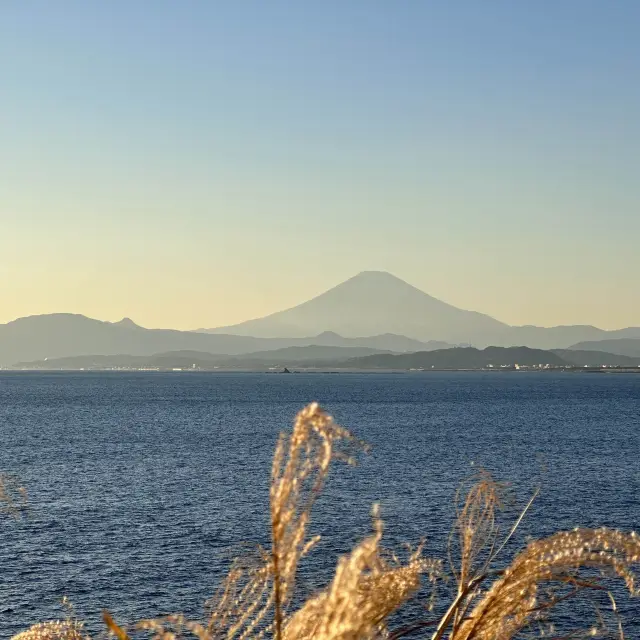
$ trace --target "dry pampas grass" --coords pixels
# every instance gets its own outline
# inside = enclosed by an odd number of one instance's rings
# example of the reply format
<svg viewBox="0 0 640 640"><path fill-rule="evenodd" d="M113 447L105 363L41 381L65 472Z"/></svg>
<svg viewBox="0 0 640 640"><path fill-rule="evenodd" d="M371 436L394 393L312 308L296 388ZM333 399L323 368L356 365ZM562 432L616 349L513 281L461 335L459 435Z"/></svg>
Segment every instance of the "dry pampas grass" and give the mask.
<svg viewBox="0 0 640 640"><path fill-rule="evenodd" d="M51 621L34 625L25 631L13 636L12 640L85 640L86 636L83 634L81 625L72 621Z"/></svg>
<svg viewBox="0 0 640 640"><path fill-rule="evenodd" d="M556 606L585 593L605 590L604 577L619 577L633 596L638 593L632 567L640 561L640 538L635 534L603 529L577 529L531 543L506 567L499 565L499 558L534 499L535 493L502 540L497 522L505 488L484 471L477 475L468 487L463 485L456 498L456 517L449 544L450 573L456 587L452 602L437 615L431 606L422 607L424 614L398 628L389 629L391 617L420 592L421 583L448 577L441 562L424 558L421 545L408 553L404 561L382 547L383 525L377 506L373 508L373 533L338 562L331 584L301 604L295 596L297 567L319 539L308 534L312 508L325 483L331 460L340 459L353 464L356 452L364 446L314 403L299 412L291 435L280 435L273 461L270 496L271 548L257 547L254 553L235 560L215 596L208 603L210 613L207 622L193 622L180 615L141 621L125 628L118 625L106 611L103 617L110 634L121 640L141 636L169 640L190 636L203 640L274 638L278 640L394 640L408 636L445 640L502 640L543 635L558 637L624 637L613 596L609 593L615 624L611 631L601 615L583 629L573 629L561 636L554 635L552 615ZM12 640L78 640L82 628L73 622L38 624Z"/></svg>
<svg viewBox="0 0 640 640"><path fill-rule="evenodd" d="M634 575L631 570L631 565L640 561L640 538L634 533L629 534L603 529L594 530L577 529L570 532L562 532L545 539L531 543L512 563L481 598L461 624L459 630L454 636L456 640L511 638L531 622L542 616L563 596L556 589L569 587L575 594L582 588L594 588L599 586L591 580L580 577L579 570L589 568L610 572L623 580L631 594L638 595ZM591 626L586 632L592 633L596 630Z"/></svg>
<svg viewBox="0 0 640 640"><path fill-rule="evenodd" d="M394 555L387 559L380 547L383 529L382 522L378 516L378 509L374 508L374 534L356 547L350 554L339 561L333 581L325 591L310 600L294 615L285 628L283 637L287 640L304 640L318 638L351 640L380 637L386 634L385 620L413 595L420 585L420 576L427 573L432 581L440 572L439 562L423 560L420 547L411 554L407 564L400 563Z"/></svg>

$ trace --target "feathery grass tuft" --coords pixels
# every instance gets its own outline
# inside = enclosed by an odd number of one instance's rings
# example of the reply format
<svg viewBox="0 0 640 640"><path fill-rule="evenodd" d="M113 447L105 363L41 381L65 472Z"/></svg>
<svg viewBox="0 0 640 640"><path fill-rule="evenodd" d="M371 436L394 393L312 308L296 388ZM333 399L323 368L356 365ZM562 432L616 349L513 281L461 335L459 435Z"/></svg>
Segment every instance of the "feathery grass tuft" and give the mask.
<svg viewBox="0 0 640 640"><path fill-rule="evenodd" d="M340 442L354 444L355 440L349 432L335 423L331 417L313 402L300 412L296 418L291 436L281 434L275 452L272 469L270 503L272 545L271 556L273 576L274 635L277 640L281 639L284 620L287 615L295 582L295 576L300 559L306 555L319 540L319 536L307 539L306 533L313 505L324 485L331 460L335 456L351 464L355 462L354 457L334 447Z"/></svg>
<svg viewBox="0 0 640 640"><path fill-rule="evenodd" d="M422 558L422 549L418 548L410 557L407 564L401 565L393 555L388 561L380 549L383 530L377 507L374 507L374 534L359 544L350 554L339 561L333 581L326 591L311 599L295 614L285 628L285 640L309 640L313 638L351 640L381 637L386 631L385 624L386 618L408 600L419 588L421 574L428 573L432 581L440 573L440 564L435 561L428 561Z"/></svg>
<svg viewBox="0 0 640 640"><path fill-rule="evenodd" d="M83 635L82 626L78 623L70 621L51 621L33 625L29 629L14 636L11 640L85 640L87 636Z"/></svg>
<svg viewBox="0 0 640 640"><path fill-rule="evenodd" d="M590 577L582 576L580 572L585 569L596 569L621 578L632 595L639 595L631 565L640 563L640 537L635 533L628 534L608 529L577 529L570 532L562 532L545 539L533 542L518 556L502 575L480 599L454 636L455 640L491 640L495 638L510 639L532 622L546 615L560 599L568 595L575 595L582 589L598 588L598 584ZM560 590L567 587L571 590L565 595Z"/></svg>

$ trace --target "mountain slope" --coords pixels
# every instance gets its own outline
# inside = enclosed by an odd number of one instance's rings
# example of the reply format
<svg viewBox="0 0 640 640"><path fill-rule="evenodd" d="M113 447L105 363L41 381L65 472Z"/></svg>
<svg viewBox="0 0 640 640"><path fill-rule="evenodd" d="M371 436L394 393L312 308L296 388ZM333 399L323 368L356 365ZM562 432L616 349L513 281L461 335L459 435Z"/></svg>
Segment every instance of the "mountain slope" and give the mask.
<svg viewBox="0 0 640 640"><path fill-rule="evenodd" d="M404 335L417 340L436 340L458 343L464 343L496 340L509 330L508 326L486 315L457 308L428 295L387 272L363 272L316 297L295 307L262 318L215 330L216 332L264 337L304 336L329 331L348 337L389 333Z"/></svg>
<svg viewBox="0 0 640 640"><path fill-rule="evenodd" d="M612 331L607 331L588 325L546 327L528 326L510 326L481 313L459 309L430 296L389 273L372 271L363 272L316 297L295 307L260 318L223 328L207 330L212 333L273 337L311 335L321 332L336 332L345 336L384 334L400 334L414 340L431 342L434 347L455 344L472 344L477 347L526 345L532 348L546 349L565 348L578 342L615 338L640 338L640 328L634 327ZM402 351L425 350L414 345ZM384 345L392 350L400 349Z"/></svg>
<svg viewBox="0 0 640 640"><path fill-rule="evenodd" d="M630 357L636 357L640 356L640 339L626 338L620 339L607 339L595 341L580 342L571 346L570 350L581 350L600 351Z"/></svg>
<svg viewBox="0 0 640 640"><path fill-rule="evenodd" d="M636 355L640 350L640 327L606 331L590 326L565 326L546 328L532 326L512 327L483 314L459 309L432 297L390 274L382 272L364 272L296 307L259 319L205 333L143 328L126 318L116 323L104 322L73 314L55 314L22 318L0 326L0 366L39 359L92 354L109 355L121 354L150 355L167 351L190 350L219 354L232 355L296 346L361 347L380 351L407 352L428 351L468 343L476 347L525 345L532 348L563 349L575 344L576 349L605 351L623 355Z"/></svg>
<svg viewBox="0 0 640 640"><path fill-rule="evenodd" d="M264 341L236 336L210 336L170 330L151 330L142 328L127 320L116 323L104 322L73 314L51 314L40 316L33 316L19 319L0 326L0 364L10 365L16 362L70 356L95 354L108 355L115 354L148 355L168 350L189 349L208 351L227 350L231 352L260 350Z"/></svg>
<svg viewBox="0 0 640 640"><path fill-rule="evenodd" d="M376 351L398 351L428 349L429 345L400 336L374 336L370 338L346 339L334 334L324 334L316 337L268 339L243 336L142 328L128 319L115 323L104 322L73 314L52 314L22 318L5 324L0 324L0 366L9 366L16 363L54 358L90 355L150 355L170 351L186 350L231 355L270 350L293 346L306 346L318 344L329 347L355 347L372 349Z"/></svg>

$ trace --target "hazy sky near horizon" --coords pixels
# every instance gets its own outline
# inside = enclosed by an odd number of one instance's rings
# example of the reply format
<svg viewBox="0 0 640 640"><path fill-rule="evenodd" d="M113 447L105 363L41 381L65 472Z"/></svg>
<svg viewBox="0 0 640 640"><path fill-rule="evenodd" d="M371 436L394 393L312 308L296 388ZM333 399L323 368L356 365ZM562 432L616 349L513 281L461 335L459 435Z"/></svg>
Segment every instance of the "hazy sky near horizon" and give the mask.
<svg viewBox="0 0 640 640"><path fill-rule="evenodd" d="M640 2L619 0L400 2L369 0L298 2L244 0L237 2L111 0L107 2L26 0L0 3L0 323L25 315L66 311L114 321L128 315L143 326L187 328L225 325L292 306L365 269L387 270L455 306L484 312L510 324L593 324L607 328L640 325Z"/></svg>

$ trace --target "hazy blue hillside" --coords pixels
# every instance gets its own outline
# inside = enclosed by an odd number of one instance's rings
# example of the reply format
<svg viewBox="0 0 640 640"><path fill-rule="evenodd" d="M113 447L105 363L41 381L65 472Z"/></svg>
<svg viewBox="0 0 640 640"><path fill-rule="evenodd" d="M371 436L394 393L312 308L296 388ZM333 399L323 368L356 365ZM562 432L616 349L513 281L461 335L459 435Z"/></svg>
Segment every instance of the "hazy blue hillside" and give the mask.
<svg viewBox="0 0 640 640"><path fill-rule="evenodd" d="M168 350L189 349L213 352L233 353L260 350L264 344L262 340L232 336L216 336L169 330L150 330L139 327L130 321L115 323L104 322L73 314L53 314L23 318L0 326L0 364L8 365L16 362L69 356L98 354L103 355L121 354L148 355Z"/></svg>
<svg viewBox="0 0 640 640"><path fill-rule="evenodd" d="M452 347L456 345L440 341L420 341L401 335L389 333L364 337L344 337L332 331L324 331L318 335L308 344L309 338L295 339L291 342L305 342L304 346L310 344L331 347L360 347L374 349L379 351L412 352L423 350L432 350Z"/></svg>
<svg viewBox="0 0 640 640"><path fill-rule="evenodd" d="M374 349L363 347L329 347L314 345L310 346L295 346L232 356L188 350L172 351L149 355L140 355L134 356L125 354L109 355L84 355L16 363L16 367L30 369L66 369L141 368L155 367L164 368L190 368L194 367L208 369L222 367L234 368L241 367L265 367L275 365L285 366L305 363L308 366L319 366L323 363L341 363L355 357L360 357L380 352Z"/></svg>
<svg viewBox="0 0 640 640"><path fill-rule="evenodd" d="M532 366L542 364L561 366L567 364L561 357L552 352L524 347L489 347L483 350L472 348L457 348L427 352L419 352L411 354L391 355L375 355L348 360L347 364L355 368L412 369L416 368L457 369L474 369L486 367L490 365L495 367L506 366L511 366L515 364Z"/></svg>
<svg viewBox="0 0 640 640"><path fill-rule="evenodd" d="M238 360L257 360L274 359L289 362L302 362L311 360L318 361L340 361L355 357L362 357L378 353L390 353L387 351L365 347L338 347L314 345L308 346L292 346L274 350L251 353L237 356Z"/></svg>
<svg viewBox="0 0 640 640"><path fill-rule="evenodd" d="M615 354L599 351L590 351L567 349L554 350L555 353L566 361L577 366L587 366L592 367L605 365L634 367L640 365L640 355L634 357Z"/></svg>
<svg viewBox="0 0 640 640"><path fill-rule="evenodd" d="M292 346L304 346L315 344L320 340L324 346L340 346L345 340L340 336L324 335L320 337L271 339L219 334L206 334L194 332L143 328L127 319L117 323L104 322L73 314L53 314L23 318L0 326L0 365L8 366L20 362L84 355L150 355L168 351L187 350L230 355L270 350ZM373 336L369 345L365 338L354 341L352 347L367 348L377 351L403 351L407 348L430 348L422 343L399 336Z"/></svg>
<svg viewBox="0 0 640 640"><path fill-rule="evenodd" d="M544 349L566 348L570 345L590 341L597 341L605 339L630 338L640 338L640 328L633 327L617 330L608 331L589 325L569 325L544 328L546 327L524 326L512 327L509 336L509 344L517 345L522 344Z"/></svg>
<svg viewBox="0 0 640 640"><path fill-rule="evenodd" d="M640 356L640 339L635 339L628 338L624 339L608 339L596 341L580 342L569 347L573 350L582 350L601 351L626 356L635 357Z"/></svg>
<svg viewBox="0 0 640 640"><path fill-rule="evenodd" d="M565 348L569 345L579 341L600 339L607 336L607 332L594 326L586 325L577 325L573 326L540 327L532 326L513 326L509 333L509 346L524 345L545 349Z"/></svg>
<svg viewBox="0 0 640 640"><path fill-rule="evenodd" d="M547 364L597 367L603 365L634 367L640 366L640 356L634 358L594 351L559 350L552 352L519 347L507 348L491 347L482 351L471 348L453 348L444 350L406 354L372 353L372 348L326 347L314 345L303 347L292 347L232 356L185 350L173 351L144 356L118 355L103 356L98 355L57 358L17 364L18 368L53 370L103 369L108 368L152 368L169 369L178 368L211 370L216 369L266 369L290 367L304 368L353 369L385 369L436 368L440 369L481 368L491 364L495 366L519 364Z"/></svg>

